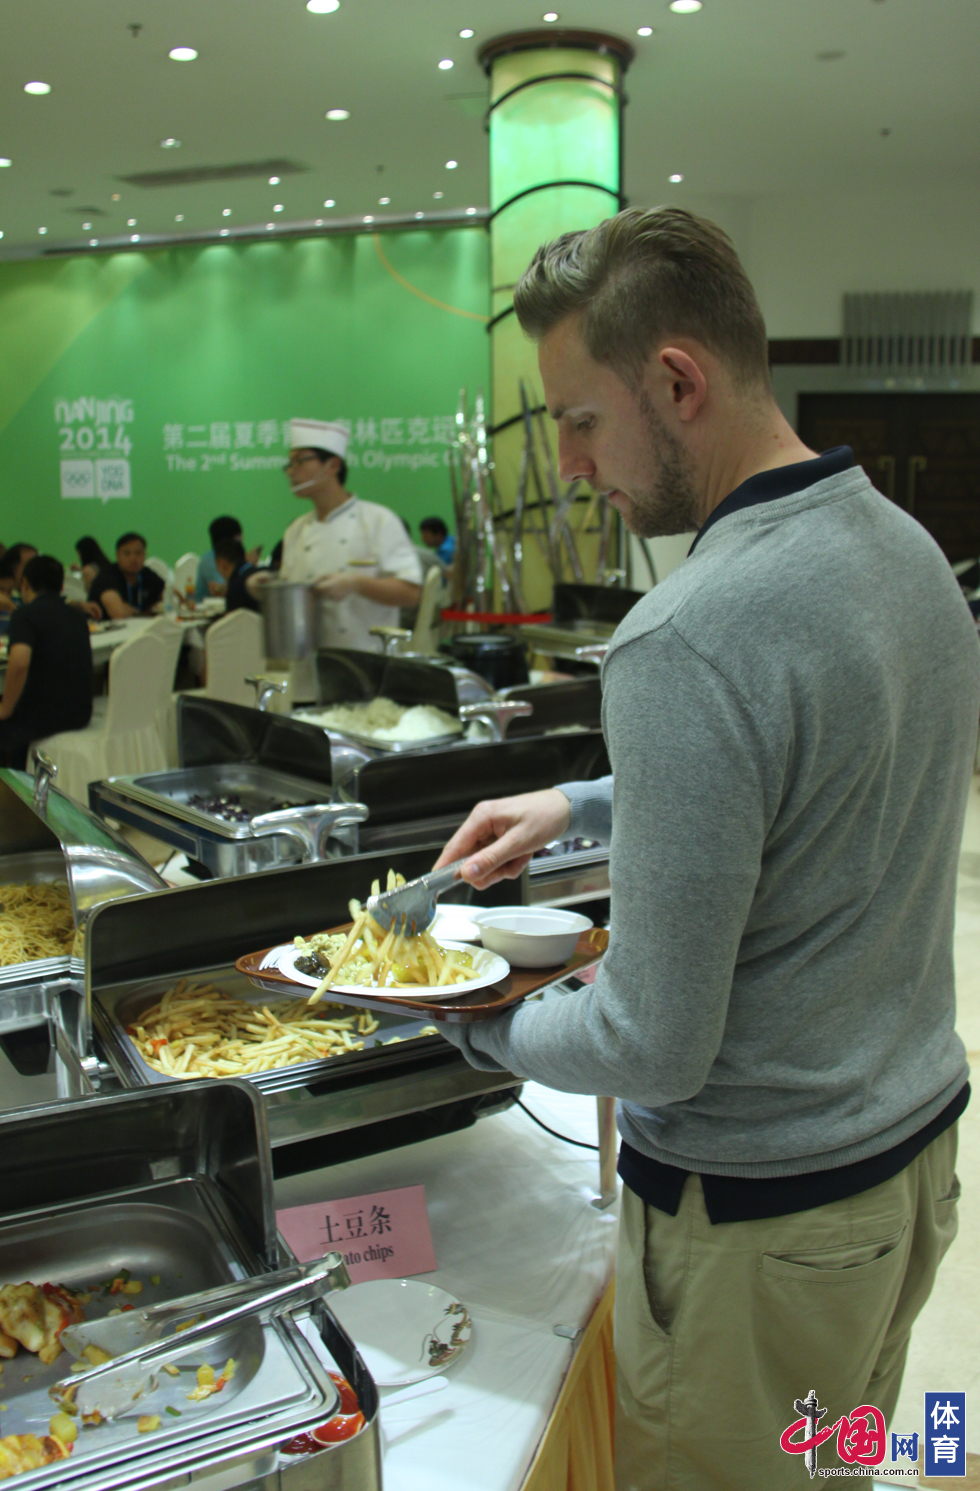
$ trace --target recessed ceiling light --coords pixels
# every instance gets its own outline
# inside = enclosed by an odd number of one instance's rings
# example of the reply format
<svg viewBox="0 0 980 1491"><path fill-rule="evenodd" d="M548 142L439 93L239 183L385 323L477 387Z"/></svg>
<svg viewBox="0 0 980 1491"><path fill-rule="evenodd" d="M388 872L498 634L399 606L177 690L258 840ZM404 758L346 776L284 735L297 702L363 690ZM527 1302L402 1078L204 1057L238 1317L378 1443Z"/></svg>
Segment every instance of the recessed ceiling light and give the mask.
<svg viewBox="0 0 980 1491"><path fill-rule="evenodd" d="M642 37L650 37L653 33L653 28L648 26L642 26L637 29L637 34Z"/></svg>
<svg viewBox="0 0 980 1491"><path fill-rule="evenodd" d="M12 162L10 158L0 157L0 168L7 168L11 166Z"/></svg>
<svg viewBox="0 0 980 1491"><path fill-rule="evenodd" d="M135 217L127 219L127 225L131 227L135 227L137 223L137 219Z"/></svg>
<svg viewBox="0 0 980 1491"><path fill-rule="evenodd" d="M89 245L94 247L98 245L99 240L97 238L93 238L89 240Z"/></svg>
<svg viewBox="0 0 980 1491"><path fill-rule="evenodd" d="M701 10L702 6L702 0L670 0L669 8L672 12L682 14L694 13Z"/></svg>
<svg viewBox="0 0 980 1491"><path fill-rule="evenodd" d="M459 34L462 39L469 39L473 37L475 33L473 28L466 27L460 30Z"/></svg>
<svg viewBox="0 0 980 1491"><path fill-rule="evenodd" d="M553 23L559 21L559 16L557 12L549 11L544 14L542 18L545 23Z"/></svg>
<svg viewBox="0 0 980 1491"><path fill-rule="evenodd" d="M674 184L678 184L682 182L684 178L681 173L672 173L667 180Z"/></svg>
<svg viewBox="0 0 980 1491"><path fill-rule="evenodd" d="M24 85L24 91L29 94L34 95L45 95L51 92L51 85L41 81L31 81Z"/></svg>
<svg viewBox="0 0 980 1491"><path fill-rule="evenodd" d="M180 140L174 137L167 137L160 141L161 148L170 149L180 148L181 144Z"/></svg>
<svg viewBox="0 0 980 1491"><path fill-rule="evenodd" d="M379 199L379 205L389 205L391 200L389 196L384 196Z"/></svg>
<svg viewBox="0 0 980 1491"><path fill-rule="evenodd" d="M273 230L276 224L269 222L266 226L267 230Z"/></svg>
<svg viewBox="0 0 980 1491"><path fill-rule="evenodd" d="M314 14L322 14L333 13L339 9L340 0L307 0L307 9Z"/></svg>
<svg viewBox="0 0 980 1491"><path fill-rule="evenodd" d="M183 62L197 60L198 54L195 49L188 47L174 47L169 52L170 59Z"/></svg>
<svg viewBox="0 0 980 1491"><path fill-rule="evenodd" d="M222 228L219 232L219 236L228 236L230 233L230 229L226 228Z"/></svg>
<svg viewBox="0 0 980 1491"><path fill-rule="evenodd" d="M232 215L232 209L228 208L222 209L222 215L226 217Z"/></svg>
<svg viewBox="0 0 980 1491"><path fill-rule="evenodd" d="M363 219L364 223L371 223L374 221L374 217L371 215L365 215Z"/></svg>
<svg viewBox="0 0 980 1491"><path fill-rule="evenodd" d="M175 216L175 222L184 222L184 213L180 213Z"/></svg>
<svg viewBox="0 0 980 1491"><path fill-rule="evenodd" d="M414 215L417 220L424 218L424 212L418 210Z"/></svg>
<svg viewBox="0 0 980 1491"><path fill-rule="evenodd" d="M39 235L46 235L48 230L46 226L41 226L38 230Z"/></svg>
<svg viewBox="0 0 980 1491"><path fill-rule="evenodd" d="M319 227L324 225L324 220L320 219L315 220L315 226Z"/></svg>
<svg viewBox="0 0 980 1491"><path fill-rule="evenodd" d="M457 168L458 164L457 160L451 159L446 162L446 170L453 170Z"/></svg>
<svg viewBox="0 0 980 1491"><path fill-rule="evenodd" d="M444 194L442 191L436 191L433 193L433 197L438 200L443 198Z"/></svg>
<svg viewBox="0 0 980 1491"><path fill-rule="evenodd" d="M330 108L326 113L325 117L331 121L341 121L349 119L350 115L350 111L343 108Z"/></svg>
<svg viewBox="0 0 980 1491"><path fill-rule="evenodd" d="M116 201L120 200L120 193L113 193L111 197L111 201Z"/></svg>
<svg viewBox="0 0 980 1491"><path fill-rule="evenodd" d="M331 208L336 205L334 199L326 199L322 205L326 208Z"/></svg>
<svg viewBox="0 0 980 1491"><path fill-rule="evenodd" d="M268 178L268 184L272 185L276 185L280 184L280 177L274 175Z"/></svg>
<svg viewBox="0 0 980 1491"><path fill-rule="evenodd" d="M140 235L135 233L130 236L130 241L135 243L140 241Z"/></svg>
<svg viewBox="0 0 980 1491"><path fill-rule="evenodd" d="M453 60L448 58L444 58L439 61L438 65L439 69L444 71L452 69L454 65Z"/></svg>
<svg viewBox="0 0 980 1491"><path fill-rule="evenodd" d="M90 231L93 226L91 222L87 222L82 224L83 231Z"/></svg>
<svg viewBox="0 0 980 1491"><path fill-rule="evenodd" d="M276 212L282 212L284 209L284 204L275 204L273 210Z"/></svg>
<svg viewBox="0 0 980 1491"><path fill-rule="evenodd" d="M827 50L816 53L817 60L824 62L830 62L840 60L844 58L845 54L844 50Z"/></svg>
<svg viewBox="0 0 980 1491"><path fill-rule="evenodd" d="M466 209L466 215L476 215L477 212L477 208L471 206Z"/></svg>
<svg viewBox="0 0 980 1491"><path fill-rule="evenodd" d="M0 231L0 239L4 238L2 237L4 236L2 231Z"/></svg>

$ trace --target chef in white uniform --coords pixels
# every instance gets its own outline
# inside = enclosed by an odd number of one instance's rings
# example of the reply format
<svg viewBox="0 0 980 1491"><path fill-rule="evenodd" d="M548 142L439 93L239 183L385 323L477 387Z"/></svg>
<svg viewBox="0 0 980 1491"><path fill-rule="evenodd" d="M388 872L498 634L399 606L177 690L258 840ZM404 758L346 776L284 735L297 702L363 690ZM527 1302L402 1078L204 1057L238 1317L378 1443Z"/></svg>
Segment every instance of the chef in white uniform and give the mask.
<svg viewBox="0 0 980 1491"><path fill-rule="evenodd" d="M312 584L320 599L322 644L360 650L381 650L380 639L371 635L371 627L399 625L399 607L418 605L422 575L420 560L401 520L386 507L362 500L345 489L348 430L344 424L295 418L290 425L291 449L286 474L295 496L313 503L313 509L294 520L285 531L279 578L288 581Z"/></svg>

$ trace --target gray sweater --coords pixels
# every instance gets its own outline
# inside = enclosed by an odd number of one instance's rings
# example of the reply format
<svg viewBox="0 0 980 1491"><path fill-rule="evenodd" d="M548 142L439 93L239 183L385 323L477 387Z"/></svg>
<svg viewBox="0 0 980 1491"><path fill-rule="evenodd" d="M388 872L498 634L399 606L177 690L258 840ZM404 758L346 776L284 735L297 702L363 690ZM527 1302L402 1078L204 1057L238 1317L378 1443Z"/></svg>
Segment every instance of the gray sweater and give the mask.
<svg viewBox="0 0 980 1491"><path fill-rule="evenodd" d="M572 802L572 832L610 842L611 944L593 985L572 996L529 1003L488 1023L446 1028L476 1066L504 1068L562 1090L619 1096L621 1133L632 1146L659 1161L704 1173L763 1178L833 1168L882 1153L925 1126L955 1095L968 1076L964 1047L956 1034L952 942L957 861L980 712L980 653L974 624L946 560L921 526L878 493L858 467L789 496L730 513L708 528L690 559L635 606L616 634L603 671L603 721L614 777L562 787Z"/></svg>

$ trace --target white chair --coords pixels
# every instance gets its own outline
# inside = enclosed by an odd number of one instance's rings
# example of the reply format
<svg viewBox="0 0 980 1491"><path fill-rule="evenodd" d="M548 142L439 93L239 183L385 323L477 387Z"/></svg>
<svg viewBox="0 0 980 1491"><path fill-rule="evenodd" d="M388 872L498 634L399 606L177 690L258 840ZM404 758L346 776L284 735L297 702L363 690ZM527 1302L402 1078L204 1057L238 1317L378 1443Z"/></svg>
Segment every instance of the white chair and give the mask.
<svg viewBox="0 0 980 1491"><path fill-rule="evenodd" d="M419 603L411 637L405 644L405 652L435 654L438 650L441 605L445 589L445 577L441 567L435 564L428 571L423 581Z"/></svg>
<svg viewBox="0 0 980 1491"><path fill-rule="evenodd" d="M261 615L246 608L239 608L209 626L205 636L206 680L203 692L205 697L251 707L255 702L255 689L244 682L245 678L263 673L264 665L264 635Z"/></svg>
<svg viewBox="0 0 980 1491"><path fill-rule="evenodd" d="M189 588L193 592L196 581L200 559L198 555L188 551L179 559L174 567L173 578L174 587L178 595L182 597L186 595Z"/></svg>
<svg viewBox="0 0 980 1491"><path fill-rule="evenodd" d="M174 571L166 562L158 557L152 556L146 559L146 567L150 569L164 580L165 584L173 585L174 581Z"/></svg>
<svg viewBox="0 0 980 1491"><path fill-rule="evenodd" d="M180 629L162 618L122 645L112 655L109 664L109 694L106 712L83 730L63 732L36 743L59 765L58 788L87 806L89 782L113 775L125 775L165 769L169 765L166 734L166 723L180 641ZM176 633L177 649L171 634Z"/></svg>

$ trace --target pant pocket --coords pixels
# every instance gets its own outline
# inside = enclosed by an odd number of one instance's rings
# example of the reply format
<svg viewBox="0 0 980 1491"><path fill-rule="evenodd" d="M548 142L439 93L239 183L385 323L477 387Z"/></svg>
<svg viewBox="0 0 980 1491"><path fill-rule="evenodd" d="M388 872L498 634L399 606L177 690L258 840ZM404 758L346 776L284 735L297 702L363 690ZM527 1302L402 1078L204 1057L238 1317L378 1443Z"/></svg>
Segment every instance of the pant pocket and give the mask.
<svg viewBox="0 0 980 1491"><path fill-rule="evenodd" d="M961 1194L961 1185L958 1177L954 1174L951 1187L947 1195L933 1202L933 1209L936 1243L937 1263L941 1260L957 1235L958 1229L958 1204Z"/></svg>
<svg viewBox="0 0 980 1491"><path fill-rule="evenodd" d="M770 1278L824 1286L859 1285L874 1280L895 1264L908 1232L908 1224L886 1235L866 1240L851 1241L846 1244L781 1254L763 1253L761 1259L762 1273Z"/></svg>

